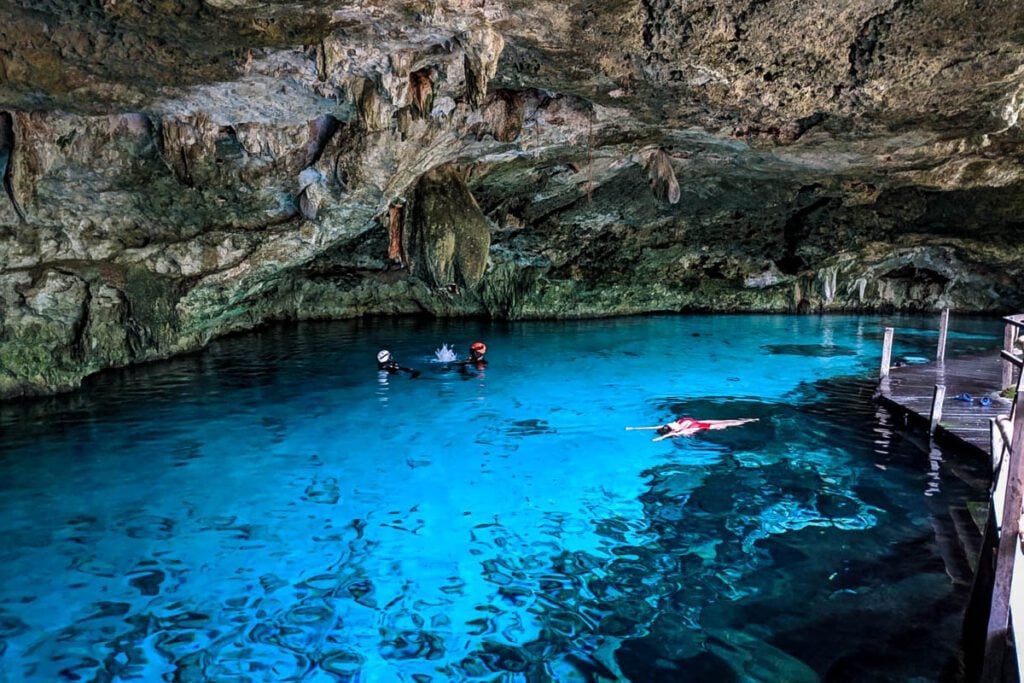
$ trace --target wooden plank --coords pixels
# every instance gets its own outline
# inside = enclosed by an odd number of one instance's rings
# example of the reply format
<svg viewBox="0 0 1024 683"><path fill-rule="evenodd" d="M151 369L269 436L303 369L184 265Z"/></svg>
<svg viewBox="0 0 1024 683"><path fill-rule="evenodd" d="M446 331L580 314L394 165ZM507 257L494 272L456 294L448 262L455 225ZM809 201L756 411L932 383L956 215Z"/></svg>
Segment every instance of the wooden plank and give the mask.
<svg viewBox="0 0 1024 683"><path fill-rule="evenodd" d="M1002 670L1009 625L1009 604L1014 555L1019 537L1019 525L1024 494L1024 487L1021 451L1024 434L1024 420L1017 420L1012 434L1007 485L1004 501L996 560L990 615L987 630L983 671L980 680L985 683L995 683L1002 680ZM1018 392L1014 408L1015 413L1024 399Z"/></svg>
<svg viewBox="0 0 1024 683"><path fill-rule="evenodd" d="M890 374L879 386L882 397L889 405L917 416L931 427L931 417L936 385L945 385L947 397L942 406L940 422L932 430L955 438L965 445L987 452L988 442L989 420L998 415L1007 413L1011 406L1010 402L992 396L999 385L1002 364L999 351L993 351L986 354L948 358L942 363L931 363L892 368ZM950 398L965 393L971 394L974 400L970 403ZM985 396L993 398L991 405L982 407L977 400Z"/></svg>
<svg viewBox="0 0 1024 683"><path fill-rule="evenodd" d="M940 319L939 335L936 356L936 360L942 362L945 358L945 354L948 331L950 310L949 308L944 308L941 314Z"/></svg>

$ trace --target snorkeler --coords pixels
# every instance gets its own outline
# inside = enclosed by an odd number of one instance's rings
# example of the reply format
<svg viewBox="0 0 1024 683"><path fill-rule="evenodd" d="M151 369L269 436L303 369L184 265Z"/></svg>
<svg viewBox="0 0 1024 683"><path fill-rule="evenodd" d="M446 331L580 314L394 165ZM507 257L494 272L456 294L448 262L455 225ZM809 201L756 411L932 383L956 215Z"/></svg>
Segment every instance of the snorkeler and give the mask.
<svg viewBox="0 0 1024 683"><path fill-rule="evenodd" d="M684 417L660 426L642 427L627 427L626 430L655 430L658 435L651 441L658 441L668 438L683 436L690 436L704 430L719 430L752 422L758 421L758 418L711 420L699 421L689 417Z"/></svg>
<svg viewBox="0 0 1024 683"><path fill-rule="evenodd" d="M484 358L487 348L484 342L473 342L470 347L469 358L461 361L457 363L459 371L463 379L470 379L474 377L482 377L488 361Z"/></svg>
<svg viewBox="0 0 1024 683"><path fill-rule="evenodd" d="M478 341L473 343L470 347L470 355L468 359L460 362L463 367L471 366L480 369L487 365L487 361L484 357L487 350L486 344Z"/></svg>
<svg viewBox="0 0 1024 683"><path fill-rule="evenodd" d="M389 351L385 350L380 350L377 355L378 369L389 374L396 374L400 371L408 372L411 378L418 377L421 373L417 370L401 366Z"/></svg>

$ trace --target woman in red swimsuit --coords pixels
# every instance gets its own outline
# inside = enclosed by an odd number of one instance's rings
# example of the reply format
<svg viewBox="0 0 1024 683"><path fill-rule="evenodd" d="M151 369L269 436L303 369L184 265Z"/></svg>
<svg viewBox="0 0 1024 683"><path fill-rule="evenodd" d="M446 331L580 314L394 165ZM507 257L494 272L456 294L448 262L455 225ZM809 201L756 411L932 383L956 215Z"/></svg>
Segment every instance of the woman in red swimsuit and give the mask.
<svg viewBox="0 0 1024 683"><path fill-rule="evenodd" d="M656 441L681 436L689 436L704 430L718 430L751 422L758 420L756 418L714 420L699 421L689 417L683 417L656 428L658 436L651 440Z"/></svg>

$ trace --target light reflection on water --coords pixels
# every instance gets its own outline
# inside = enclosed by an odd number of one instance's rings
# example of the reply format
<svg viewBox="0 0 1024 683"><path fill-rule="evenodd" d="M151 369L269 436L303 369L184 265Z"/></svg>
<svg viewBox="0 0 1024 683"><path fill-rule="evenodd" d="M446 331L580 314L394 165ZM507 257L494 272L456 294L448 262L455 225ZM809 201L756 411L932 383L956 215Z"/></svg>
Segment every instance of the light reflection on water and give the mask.
<svg viewBox="0 0 1024 683"><path fill-rule="evenodd" d="M279 328L218 342L207 353L99 377L76 395L0 411L5 444L0 452L0 668L13 680L423 681L808 680L855 675L939 679L953 663L963 591L949 580L935 544L933 525L970 491L960 479L928 471L928 460L893 434L869 399L878 350L882 327L878 319L763 316L689 316L524 324L373 320ZM682 413L707 418L758 417L760 422L683 441L655 443L624 426L655 425ZM433 352L439 338L487 341L491 364L483 371L437 365ZM995 347L997 326L962 320L951 340L953 352ZM896 355L930 355L934 338L917 319L907 319L897 337ZM374 355L381 347L424 374L377 375ZM899 641L898 653L878 646Z"/></svg>

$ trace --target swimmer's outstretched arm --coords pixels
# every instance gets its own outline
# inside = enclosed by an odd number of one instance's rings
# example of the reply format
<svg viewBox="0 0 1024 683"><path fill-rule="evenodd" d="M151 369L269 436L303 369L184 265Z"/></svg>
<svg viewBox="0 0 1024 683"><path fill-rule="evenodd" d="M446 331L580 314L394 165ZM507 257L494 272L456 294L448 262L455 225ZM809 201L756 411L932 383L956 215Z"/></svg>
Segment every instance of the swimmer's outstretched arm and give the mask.
<svg viewBox="0 0 1024 683"><path fill-rule="evenodd" d="M660 435L652 439L652 442L660 441L668 438L672 438L682 436L690 436L699 432L702 428L694 427L682 429L675 429L665 434Z"/></svg>

